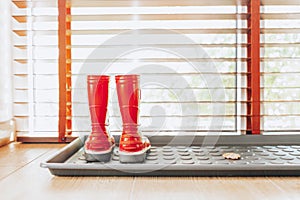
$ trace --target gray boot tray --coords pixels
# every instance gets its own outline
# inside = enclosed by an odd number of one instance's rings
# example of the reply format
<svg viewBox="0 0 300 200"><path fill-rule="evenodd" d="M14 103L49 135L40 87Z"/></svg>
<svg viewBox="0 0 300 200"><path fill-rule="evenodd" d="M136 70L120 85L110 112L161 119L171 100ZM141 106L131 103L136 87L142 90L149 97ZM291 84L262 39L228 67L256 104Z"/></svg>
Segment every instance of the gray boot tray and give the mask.
<svg viewBox="0 0 300 200"><path fill-rule="evenodd" d="M53 175L62 176L300 176L300 151L299 136L294 136L221 136L215 146L203 146L201 145L206 138L202 136L196 136L190 146L184 146L174 143L170 146L171 138L160 136L153 137L151 141L152 147L146 158L145 163L129 164L123 164L119 162L118 152L118 148L114 148L114 153L110 162L106 163L94 162L89 163L85 161L83 153L83 145L86 137L81 137L75 140L62 149L46 161L40 164L43 168L48 168ZM234 152L241 155L241 160L228 160L223 158L222 154L228 152Z"/></svg>

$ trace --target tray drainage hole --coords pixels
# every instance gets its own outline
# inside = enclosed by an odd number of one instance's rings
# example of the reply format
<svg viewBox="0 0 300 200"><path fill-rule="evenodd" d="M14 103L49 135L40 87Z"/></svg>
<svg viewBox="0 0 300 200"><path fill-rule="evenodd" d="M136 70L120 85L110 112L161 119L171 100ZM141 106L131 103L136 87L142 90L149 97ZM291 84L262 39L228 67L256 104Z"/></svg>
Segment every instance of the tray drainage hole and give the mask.
<svg viewBox="0 0 300 200"><path fill-rule="evenodd" d="M283 160L294 160L294 157L286 156L284 157L279 157Z"/></svg>
<svg viewBox="0 0 300 200"><path fill-rule="evenodd" d="M174 160L176 158L173 156L164 156L163 159L166 160Z"/></svg>
<svg viewBox="0 0 300 200"><path fill-rule="evenodd" d="M295 145L291 146L291 148L298 149L300 149L300 145Z"/></svg>
<svg viewBox="0 0 300 200"><path fill-rule="evenodd" d="M193 164L196 163L192 160L184 160L183 159L182 164Z"/></svg>
<svg viewBox="0 0 300 200"><path fill-rule="evenodd" d="M178 149L177 151L181 153L187 153L188 151L188 149Z"/></svg>
<svg viewBox="0 0 300 200"><path fill-rule="evenodd" d="M146 160L156 160L159 159L155 156L148 156L147 155Z"/></svg>
<svg viewBox="0 0 300 200"><path fill-rule="evenodd" d="M158 161L154 160L146 160L146 164L158 164Z"/></svg>
<svg viewBox="0 0 300 200"><path fill-rule="evenodd" d="M192 160L192 157L190 156L181 156L180 158L183 160Z"/></svg>
<svg viewBox="0 0 300 200"><path fill-rule="evenodd" d="M164 160L164 163L167 164L176 164L176 160Z"/></svg>
<svg viewBox="0 0 300 200"><path fill-rule="evenodd" d="M178 154L182 156L188 156L191 155L187 152L179 152Z"/></svg>
<svg viewBox="0 0 300 200"><path fill-rule="evenodd" d="M290 153L290 155L295 156L300 156L300 152L293 152L295 153Z"/></svg>
<svg viewBox="0 0 300 200"><path fill-rule="evenodd" d="M199 149L192 149L192 152L196 153L203 152L203 150Z"/></svg>
<svg viewBox="0 0 300 200"><path fill-rule="evenodd" d="M195 153L195 156L200 156L201 157L207 155L204 153Z"/></svg>
<svg viewBox="0 0 300 200"><path fill-rule="evenodd" d="M155 153L152 153L152 152L147 155L149 156L157 156L159 154Z"/></svg>
<svg viewBox="0 0 300 200"><path fill-rule="evenodd" d="M222 156L222 154L220 153L210 153L211 156Z"/></svg>
<svg viewBox="0 0 300 200"><path fill-rule="evenodd" d="M162 152L173 152L173 150L171 149L163 149Z"/></svg>
<svg viewBox="0 0 300 200"><path fill-rule="evenodd" d="M276 160L278 158L274 157L267 157L263 159L267 160Z"/></svg>
<svg viewBox="0 0 300 200"><path fill-rule="evenodd" d="M197 157L198 160L209 160L209 158L207 157Z"/></svg>

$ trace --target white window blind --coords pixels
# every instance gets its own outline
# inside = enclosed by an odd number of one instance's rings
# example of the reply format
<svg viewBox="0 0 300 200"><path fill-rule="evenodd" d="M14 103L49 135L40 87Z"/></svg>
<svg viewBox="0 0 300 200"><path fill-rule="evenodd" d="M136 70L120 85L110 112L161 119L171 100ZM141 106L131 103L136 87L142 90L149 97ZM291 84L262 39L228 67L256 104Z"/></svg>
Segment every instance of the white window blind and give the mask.
<svg viewBox="0 0 300 200"><path fill-rule="evenodd" d="M197 1L136 1L126 0L122 1L72 0L72 78L73 134L90 132L90 123L86 89L86 74L98 74L107 62L116 58L92 57L92 53L99 47L109 51L131 44L107 44L108 40L125 31L137 29L142 30L139 34L159 38L159 42L146 41L138 46L138 50L127 54L115 61L105 73L111 75L127 73L138 71L141 66L161 66L173 72L162 70L150 70L139 71L141 82L148 79L148 84L141 86L142 90L141 111L140 116L141 130L150 134L172 134L194 132L205 135L208 131L232 134L245 133L246 102L246 21L247 17L245 1L238 4L234 1L213 1L209 2ZM30 1L14 0L12 4L13 18L14 67L14 110L17 127L18 136L57 136L58 126L58 32L58 9L56 0L34 0ZM110 117L110 131L118 133L121 129L121 123L115 91L114 79L111 78L111 93L109 113ZM207 54L196 57L179 57L162 49L183 49L187 51L195 46L200 46ZM222 84L217 87L207 83L206 76L220 78ZM202 68L208 66L206 70L199 73L192 68L189 61L198 63ZM194 42L192 44L172 39L180 34ZM212 98L214 91L223 89L224 97ZM157 31L159 29L173 30L172 34L167 34ZM164 87L159 80L169 80L168 88ZM181 87L176 84L179 80L183 80L187 85ZM191 90L194 96L190 99L186 98ZM218 107L225 108L224 112L218 111ZM214 123L213 130L210 126Z"/></svg>
<svg viewBox="0 0 300 200"><path fill-rule="evenodd" d="M14 115L16 122L16 130L18 136L49 136L57 137L58 125L58 44L58 37L57 32L58 26L57 17L58 13L57 6L57 2L53 0L34 0L30 1L12 0L13 48L14 88Z"/></svg>
<svg viewBox="0 0 300 200"><path fill-rule="evenodd" d="M110 75L138 72L141 76L142 87L142 93L140 118L141 130L148 134L186 134L190 132L205 134L209 131L236 134L244 132L245 128L246 70L246 21L247 17L245 5L237 5L235 1L145 1L104 1L90 0L86 1L72 0L72 55L73 133L90 132L90 123L86 89L86 75L104 73ZM94 54L95 51L113 51L133 45L123 40L119 43L111 43L118 34L135 29L139 29L137 37L156 38L152 40L145 40L138 44L135 51L127 52L118 58L112 57L106 57L100 54ZM109 110L110 122L110 130L117 133L121 131L121 122L115 90L114 79L112 78ZM166 49L176 52L177 48L187 52L199 45L208 54L195 57L188 55L184 58L163 50ZM211 98L216 89L212 83L207 84L204 77L220 77L222 85L217 86L224 89L224 97ZM207 66L206 70L201 72L195 71L188 61L196 62L201 66ZM175 40L179 34L190 39L194 45L180 40ZM167 34L158 30L164 28L175 32ZM225 107L224 113L213 110L219 107ZM178 82L184 80L186 84L182 88ZM164 80L168 80L168 87L164 87ZM189 91L193 93L193 97L188 98ZM212 131L211 123L217 123ZM161 70L152 66L161 66ZM111 60L110 66L106 68ZM210 67L215 66L216 70Z"/></svg>
<svg viewBox="0 0 300 200"><path fill-rule="evenodd" d="M299 105L300 99L300 84L299 80L300 70L300 1L278 1L271 3L271 0L269 3L261 7L261 10L264 15L262 22L262 30L263 34L261 36L263 47L262 56L262 90L263 97L262 108L262 129L265 134L274 133L276 132L280 134L284 133L297 133L300 129L300 109Z"/></svg>
<svg viewBox="0 0 300 200"><path fill-rule="evenodd" d="M88 132L90 123L87 103L85 79L87 74L97 74L102 65L112 58L90 58L91 53L102 44L124 31L135 29L153 29L139 34L155 35L162 40L155 44L148 41L141 45L139 50L128 54L113 63L106 73L111 75L126 73L145 65L161 65L174 70L174 74L161 71L139 72L144 79L157 81L157 77L174 81L173 87L166 88L157 84L142 85L141 122L141 129L146 132L208 132L212 118L217 118L212 108L219 104L225 105L225 113L218 116L224 120L218 131L233 133L245 131L246 61L246 1L213 1L209 2L195 1L110 1L90 0L86 1L72 0L72 46L73 110L73 132ZM57 136L58 127L58 35L57 0L12 0L14 59L14 111L18 135L40 135ZM263 107L262 128L265 132L284 131L299 131L299 123L298 101L299 85L297 80L299 59L299 1L270 1L264 0L262 4L262 80ZM190 39L203 48L211 60L201 57L186 58L199 63L204 66L212 62L224 83L225 99L212 99L211 95L214 90L205 84L204 73L195 73L186 60L153 48L145 49L148 45L163 49L190 49L192 45L169 39L172 35L160 34L154 31L161 28L175 31ZM114 90L114 80L111 79L110 126L112 131L120 132L120 120ZM182 101L175 95L190 90L196 95L193 101ZM189 87L183 90L175 84L181 77L187 82ZM102 45L108 51L121 46L115 45ZM200 124L182 124L183 118L188 121L196 121ZM208 76L216 71L207 71Z"/></svg>
<svg viewBox="0 0 300 200"><path fill-rule="evenodd" d="M247 0L241 1L222 0L210 1L174 1L144 0L139 1L127 0L117 1L85 0L72 0L72 86L73 134L90 132L90 125L86 89L86 75L104 73L110 75L138 72L141 76L142 90L142 97L140 118L141 130L150 134L170 134L194 132L206 134L207 130L231 134L245 133L247 79L246 51L247 45ZM16 129L18 136L58 136L58 127L59 93L58 68L58 7L57 0L12 0L12 20L14 88L14 117L16 121ZM262 119L261 128L264 134L279 132L295 132L299 130L300 111L298 106L300 90L298 78L299 73L300 35L299 0L263 0L261 8L261 73ZM124 42L117 44L108 43L119 35L131 30L140 30L137 37L154 38L139 43L135 51L127 52L119 58L96 56L92 54L99 49L106 52L112 52L116 49L127 48L133 44ZM110 123L110 130L117 133L122 129L115 90L114 80L112 77L109 109ZM225 98L212 98L218 88L210 87L205 78L216 76L221 78ZM189 56L181 57L171 52L180 50L187 51L200 46L206 53L195 57ZM208 68L197 73L187 60ZM179 35L188 38L193 44L174 39ZM209 127L213 119L217 122L213 130ZM170 34L162 33L159 29L174 31ZM184 98L191 90L194 98ZM225 112L215 112L216 108L225 108ZM168 88L163 85L161 80L168 80ZM178 86L179 80L184 80L185 86ZM156 70L157 66L161 66L161 70ZM147 65L151 70L144 70ZM110 68L106 68L111 61Z"/></svg>

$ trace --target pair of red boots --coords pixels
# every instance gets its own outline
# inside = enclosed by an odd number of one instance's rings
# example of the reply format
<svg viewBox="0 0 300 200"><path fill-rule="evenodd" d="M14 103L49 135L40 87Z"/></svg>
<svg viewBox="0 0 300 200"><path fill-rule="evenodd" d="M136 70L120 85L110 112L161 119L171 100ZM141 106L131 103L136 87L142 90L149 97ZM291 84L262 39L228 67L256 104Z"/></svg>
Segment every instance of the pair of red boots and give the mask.
<svg viewBox="0 0 300 200"><path fill-rule="evenodd" d="M148 138L142 137L138 130L138 120L140 96L139 75L119 75L115 77L119 104L123 123L123 131L119 143L119 158L120 162L143 162L147 152L151 146ZM108 103L109 83L110 77L103 75L89 75L87 79L87 83L89 106L90 110L92 131L85 143L85 156L87 161L93 161L108 162L111 158L115 142L114 138L110 135L106 128L107 107Z"/></svg>

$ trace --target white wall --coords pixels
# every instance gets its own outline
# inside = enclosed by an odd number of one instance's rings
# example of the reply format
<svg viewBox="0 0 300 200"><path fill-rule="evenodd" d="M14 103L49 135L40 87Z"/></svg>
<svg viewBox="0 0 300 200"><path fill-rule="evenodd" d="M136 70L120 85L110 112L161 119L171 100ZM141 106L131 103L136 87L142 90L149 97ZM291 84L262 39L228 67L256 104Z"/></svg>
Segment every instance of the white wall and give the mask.
<svg viewBox="0 0 300 200"><path fill-rule="evenodd" d="M13 103L12 94L12 48L11 43L12 45L11 36L12 33L11 28L11 1L5 0L0 0L0 11L1 15L0 20L0 42L1 40L0 49L0 123L11 120L13 115L12 108L12 101Z"/></svg>
<svg viewBox="0 0 300 200"><path fill-rule="evenodd" d="M10 140L11 136L14 131L14 124L12 120L13 116L13 105L12 90L13 92L12 83L12 48L11 43L12 45L11 36L12 32L11 25L11 1L7 0L0 0L0 16L1 14L0 21L0 56L0 146L7 144Z"/></svg>

